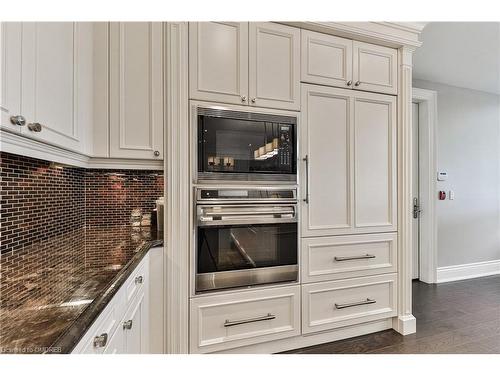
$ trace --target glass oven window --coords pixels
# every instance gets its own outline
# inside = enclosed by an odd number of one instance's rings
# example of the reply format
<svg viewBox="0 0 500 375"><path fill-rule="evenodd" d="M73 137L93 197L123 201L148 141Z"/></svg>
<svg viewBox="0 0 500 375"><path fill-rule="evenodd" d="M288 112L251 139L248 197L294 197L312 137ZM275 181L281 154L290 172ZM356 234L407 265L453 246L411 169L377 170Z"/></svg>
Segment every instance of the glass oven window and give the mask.
<svg viewBox="0 0 500 375"><path fill-rule="evenodd" d="M288 265L297 264L297 224L293 223L276 224L243 225L212 227L198 227L197 273L206 273Z"/></svg>
<svg viewBox="0 0 500 375"><path fill-rule="evenodd" d="M198 172L250 173L265 173L296 174L294 151L294 125L271 122L213 117L201 115L198 117L199 133Z"/></svg>

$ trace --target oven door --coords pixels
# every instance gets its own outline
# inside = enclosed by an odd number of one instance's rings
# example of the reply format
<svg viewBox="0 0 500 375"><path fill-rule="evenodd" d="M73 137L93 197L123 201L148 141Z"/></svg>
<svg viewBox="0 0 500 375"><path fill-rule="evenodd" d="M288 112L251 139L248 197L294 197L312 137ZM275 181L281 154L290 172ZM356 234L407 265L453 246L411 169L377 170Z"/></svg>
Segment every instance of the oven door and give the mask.
<svg viewBox="0 0 500 375"><path fill-rule="evenodd" d="M244 112L198 108L198 180L242 180L281 181L296 181L296 141L295 130L296 118L287 116L267 115Z"/></svg>
<svg viewBox="0 0 500 375"><path fill-rule="evenodd" d="M296 205L268 205L254 206L250 205L208 206L198 207L198 218L196 256L196 292L220 289L290 281L296 281L298 274L297 258L298 254L298 241L296 211Z"/></svg>

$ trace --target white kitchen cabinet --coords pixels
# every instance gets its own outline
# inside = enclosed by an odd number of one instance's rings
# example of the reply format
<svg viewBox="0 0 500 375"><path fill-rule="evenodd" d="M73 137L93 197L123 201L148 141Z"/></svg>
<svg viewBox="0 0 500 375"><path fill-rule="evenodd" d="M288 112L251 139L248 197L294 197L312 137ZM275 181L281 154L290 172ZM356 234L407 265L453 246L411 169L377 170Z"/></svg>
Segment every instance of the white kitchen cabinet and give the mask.
<svg viewBox="0 0 500 375"><path fill-rule="evenodd" d="M280 109L300 110L300 29L273 23L198 22L189 24L189 40L190 62L189 66L190 84L190 98L193 99Z"/></svg>
<svg viewBox="0 0 500 375"><path fill-rule="evenodd" d="M192 99L215 101L236 104L246 104L248 100L248 23L226 22L191 22L189 26L189 60L190 82L190 95Z"/></svg>
<svg viewBox="0 0 500 375"><path fill-rule="evenodd" d="M387 318L397 315L397 289L396 274L374 276L302 285L302 332L306 334Z"/></svg>
<svg viewBox="0 0 500 375"><path fill-rule="evenodd" d="M163 31L162 23L156 22L123 22L110 24L110 49L109 53L110 95L109 113L110 131L110 157L117 158L148 159L163 159L163 117L164 113L163 78Z"/></svg>
<svg viewBox="0 0 500 375"><path fill-rule="evenodd" d="M78 152L86 152L89 144L92 121L92 73L93 58L92 49L92 24L77 22L42 22L38 23L22 23L21 97L21 114L26 118L27 124L23 130L25 135L32 137L37 140Z"/></svg>
<svg viewBox="0 0 500 375"><path fill-rule="evenodd" d="M125 332L123 328L122 327L118 327L109 341L106 345L104 350L103 353L106 354L123 354L126 352L125 345Z"/></svg>
<svg viewBox="0 0 500 375"><path fill-rule="evenodd" d="M325 236L347 234L396 231L396 99L391 96L303 84L302 89L301 146L301 181L302 191L301 228L303 237Z"/></svg>
<svg viewBox="0 0 500 375"><path fill-rule="evenodd" d="M353 235L309 238L303 238L301 242L301 252L302 262L301 266L302 280L305 283L333 280L345 278L365 276L387 273L393 273L397 271L397 233L390 233L360 234Z"/></svg>
<svg viewBox="0 0 500 375"><path fill-rule="evenodd" d="M249 28L249 91L250 105L264 107L294 110L300 110L300 29L273 23L261 23L251 22Z"/></svg>
<svg viewBox="0 0 500 375"><path fill-rule="evenodd" d="M128 354L144 354L149 352L149 336L150 334L148 317L149 313L149 305L148 290L143 289L136 297L124 317L122 327L124 334L124 352Z"/></svg>
<svg viewBox="0 0 500 375"><path fill-rule="evenodd" d="M353 43L353 76L354 88L360 90L391 94L397 94L398 90L397 83L397 50L392 48L355 41Z"/></svg>
<svg viewBox="0 0 500 375"><path fill-rule="evenodd" d="M353 56L352 49L353 44L352 40L315 32L303 30L301 42L301 81L311 83L348 88L352 88L352 60Z"/></svg>
<svg viewBox="0 0 500 375"><path fill-rule="evenodd" d="M1 22L0 25L0 101L1 127L10 131L21 133L23 126L18 125L11 123L11 117L21 115L21 53L22 23Z"/></svg>
<svg viewBox="0 0 500 375"><path fill-rule="evenodd" d="M268 289L243 291L218 295L197 297L191 299L190 310L190 353L204 353L218 351L252 344L300 335L300 285Z"/></svg>

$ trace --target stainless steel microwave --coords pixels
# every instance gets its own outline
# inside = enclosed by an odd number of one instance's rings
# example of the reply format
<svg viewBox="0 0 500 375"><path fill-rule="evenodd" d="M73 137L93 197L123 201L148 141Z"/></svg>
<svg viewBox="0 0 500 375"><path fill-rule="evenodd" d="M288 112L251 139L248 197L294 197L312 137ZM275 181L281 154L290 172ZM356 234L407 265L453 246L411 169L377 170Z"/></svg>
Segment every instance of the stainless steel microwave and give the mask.
<svg viewBox="0 0 500 375"><path fill-rule="evenodd" d="M215 108L197 107L197 182L218 180L223 181L262 181L295 183L297 179L297 117L289 116L230 110Z"/></svg>

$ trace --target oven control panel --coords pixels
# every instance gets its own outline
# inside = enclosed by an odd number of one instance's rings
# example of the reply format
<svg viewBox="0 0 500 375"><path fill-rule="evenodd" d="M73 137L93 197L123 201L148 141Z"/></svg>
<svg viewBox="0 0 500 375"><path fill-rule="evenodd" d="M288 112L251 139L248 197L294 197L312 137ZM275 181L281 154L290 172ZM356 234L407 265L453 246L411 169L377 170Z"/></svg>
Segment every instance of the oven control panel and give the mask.
<svg viewBox="0 0 500 375"><path fill-rule="evenodd" d="M288 125L280 125L280 143L278 155L279 159L279 163L280 167L286 168L291 168L292 164L293 150L293 139L292 141L293 135L291 134L292 130L292 127Z"/></svg>

